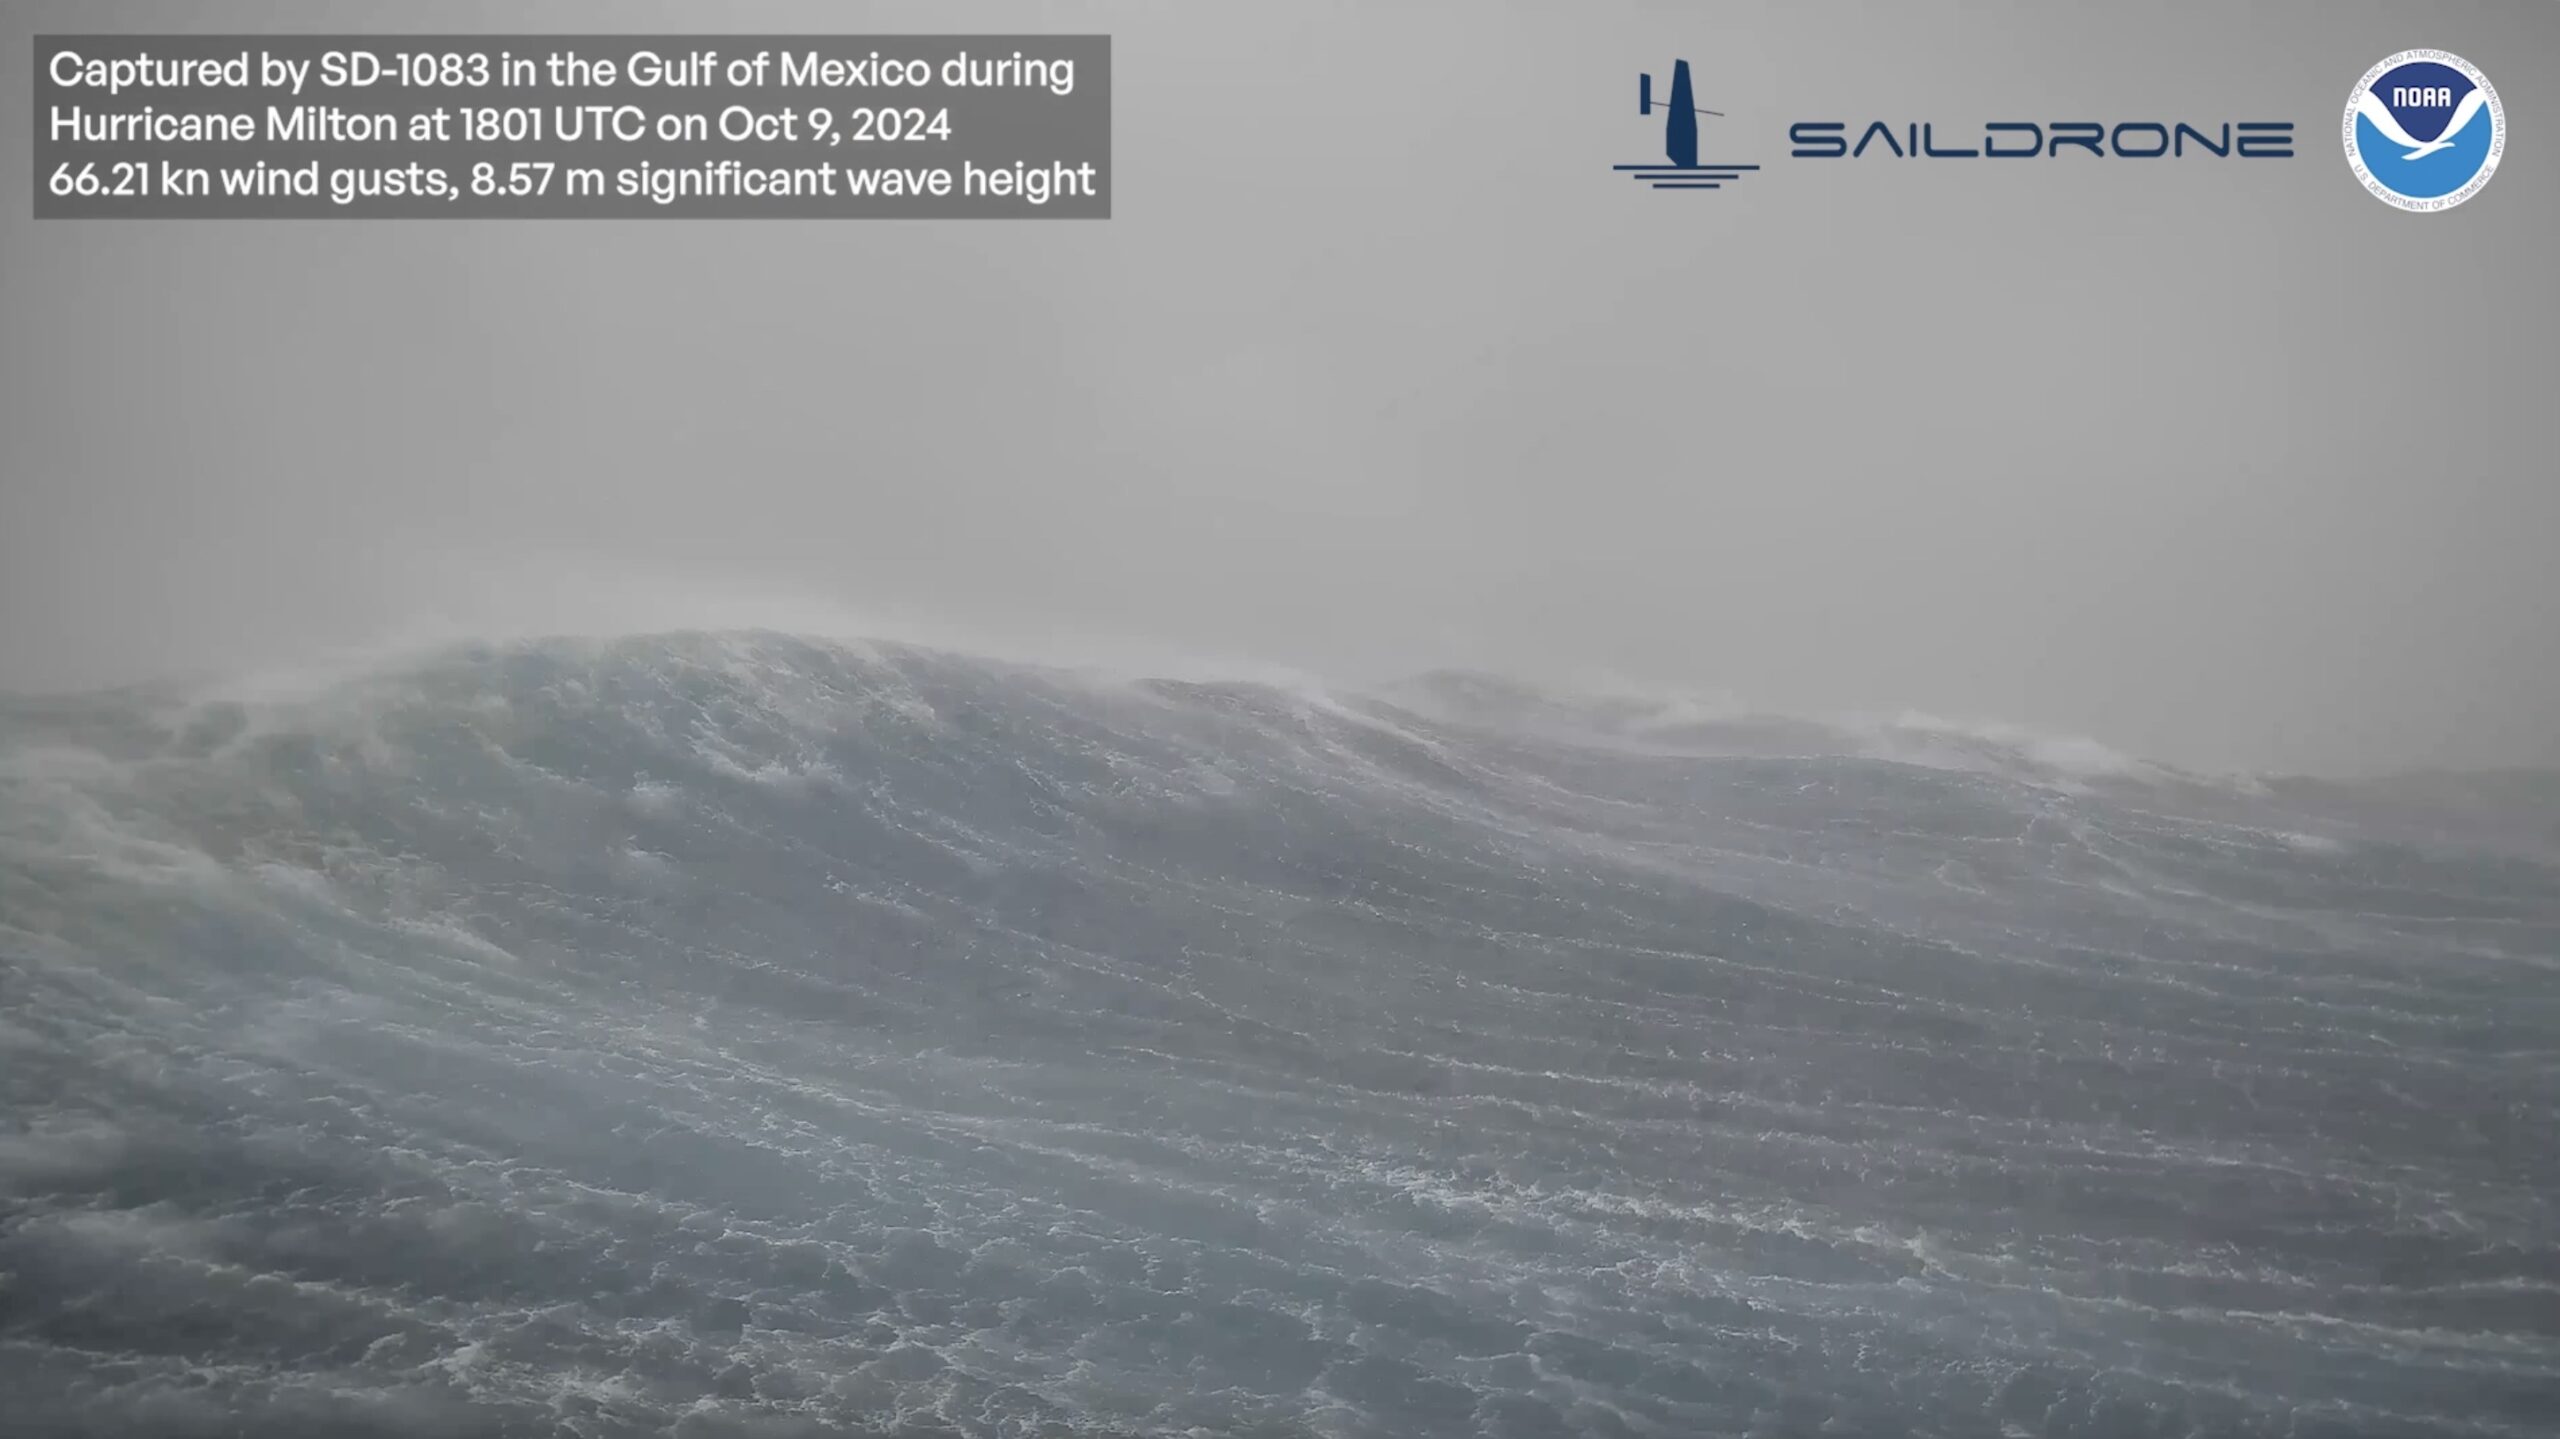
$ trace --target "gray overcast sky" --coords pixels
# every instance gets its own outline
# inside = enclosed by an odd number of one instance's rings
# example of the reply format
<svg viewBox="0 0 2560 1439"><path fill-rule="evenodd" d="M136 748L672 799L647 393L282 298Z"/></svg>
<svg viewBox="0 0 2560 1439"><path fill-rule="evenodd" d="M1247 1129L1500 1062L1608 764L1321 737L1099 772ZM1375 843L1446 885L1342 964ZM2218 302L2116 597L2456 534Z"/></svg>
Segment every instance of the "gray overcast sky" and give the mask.
<svg viewBox="0 0 2560 1439"><path fill-rule="evenodd" d="M1364 679L1445 664L1722 691L1773 709L1917 709L2070 731L2191 765L2323 770L2560 762L2560 287L2560 4L2320 4L2273 5L839 5L607 6L11 5L0 16L11 85L27 85L32 33L96 31L1105 31L1115 36L1115 218L1103 223L36 223L30 219L28 103L1 95L0 372L0 688L55 688L297 658L421 624L513 630L757 618L735 595L787 596L1057 651L1129 640ZM2459 211L2415 217L2363 194L2338 149L2337 117L2369 64L2417 45L2463 53L2498 85L2512 139L2496 179ZM1951 137L1991 119L2294 119L2292 161L1826 162L1786 156L1790 121L1929 118ZM1608 172L1659 144L1630 92L1681 55L1696 68L1711 154L1769 167L1732 192L1657 195Z"/></svg>

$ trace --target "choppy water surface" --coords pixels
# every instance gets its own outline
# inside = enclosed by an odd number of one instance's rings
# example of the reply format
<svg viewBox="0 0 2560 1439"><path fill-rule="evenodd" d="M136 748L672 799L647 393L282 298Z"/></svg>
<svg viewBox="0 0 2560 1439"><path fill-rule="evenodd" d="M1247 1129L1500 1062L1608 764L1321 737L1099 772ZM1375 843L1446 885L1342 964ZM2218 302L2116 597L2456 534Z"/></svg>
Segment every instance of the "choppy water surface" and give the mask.
<svg viewBox="0 0 2560 1439"><path fill-rule="evenodd" d="M1056 675L921 651L719 636L470 651L281 699L8 701L0 722L0 1426L15 1434L913 1433L918 1435L2545 1434L2560 1426L2560 791L2549 776L2388 786L2206 783L2075 748L1936 730L1699 722L1444 676L1379 699Z"/></svg>

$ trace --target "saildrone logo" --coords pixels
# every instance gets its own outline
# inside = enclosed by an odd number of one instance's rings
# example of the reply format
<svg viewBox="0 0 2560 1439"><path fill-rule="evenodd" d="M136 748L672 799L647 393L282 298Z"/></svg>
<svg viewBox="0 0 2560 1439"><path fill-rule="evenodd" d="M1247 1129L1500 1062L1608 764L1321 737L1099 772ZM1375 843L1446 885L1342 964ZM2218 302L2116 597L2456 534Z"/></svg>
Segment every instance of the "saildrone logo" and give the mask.
<svg viewBox="0 0 2560 1439"><path fill-rule="evenodd" d="M2410 50L2388 57L2368 71L2349 98L2341 130L2346 154L2355 175L2374 196L2401 209L2424 212L2449 209L2471 198L2489 181L2501 158L2506 139L2503 112L2495 89L2478 69L2456 55L2436 50Z"/></svg>
<svg viewBox="0 0 2560 1439"><path fill-rule="evenodd" d="M1639 115L1649 117L1659 111L1664 119L1663 150L1667 163L1615 164L1612 168L1658 190L1713 191L1761 168L1756 164L1700 162L1698 116L1723 119L1721 112L1696 106L1688 61L1675 60L1667 99L1656 99L1651 73L1639 73Z"/></svg>

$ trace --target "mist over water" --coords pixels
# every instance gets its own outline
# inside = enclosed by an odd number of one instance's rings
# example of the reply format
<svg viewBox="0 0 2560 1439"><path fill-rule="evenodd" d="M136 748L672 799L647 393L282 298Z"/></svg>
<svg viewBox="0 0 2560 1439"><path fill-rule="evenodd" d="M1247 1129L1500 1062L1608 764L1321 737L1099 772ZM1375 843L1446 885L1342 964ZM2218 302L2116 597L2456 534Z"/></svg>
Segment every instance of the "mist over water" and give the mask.
<svg viewBox="0 0 2560 1439"><path fill-rule="evenodd" d="M1467 673L1355 693L1268 683L1106 679L919 648L724 634L495 644L229 696L159 689L0 703L0 1370L13 1434L1620 1434L2531 1435L2560 1408L2560 780L2544 773L2371 785L2202 778L2088 745L1910 719L1858 729L1535 690Z"/></svg>

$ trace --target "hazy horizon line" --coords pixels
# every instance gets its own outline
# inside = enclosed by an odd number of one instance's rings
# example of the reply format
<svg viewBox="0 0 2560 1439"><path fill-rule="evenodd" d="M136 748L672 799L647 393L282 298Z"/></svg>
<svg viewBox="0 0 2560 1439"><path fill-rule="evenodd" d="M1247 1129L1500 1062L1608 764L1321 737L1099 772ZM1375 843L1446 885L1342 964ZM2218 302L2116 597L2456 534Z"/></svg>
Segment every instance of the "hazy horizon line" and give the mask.
<svg viewBox="0 0 2560 1439"><path fill-rule="evenodd" d="M617 625L415 625L363 642L313 646L297 659L198 664L115 681L53 687L0 684L0 701L42 704L123 697L186 704L285 704L370 679L396 678L403 670L484 650L533 651L551 647L748 638L786 641L842 651L864 648L895 649L986 665L1122 683L1237 684L1272 691L1367 699L1413 709L1397 692L1437 679L1480 679L1546 702L1645 705L1688 713L1657 719L1661 727L1784 723L1826 730L1846 741L1863 732L1925 735L2019 747L2093 745L2106 756L2171 777L2203 780L2369 782L2447 778L2560 775L2560 766L2500 764L2471 767L2437 764L2354 771L2201 766L2149 756L2095 734L1992 716L1944 715L1909 704L1824 709L1755 703L1727 691L1593 674L1573 678L1479 663L1420 664L1377 676L1330 675L1308 667L1142 639L1090 636L1064 642L1035 643L946 623L864 620L839 607L835 624L814 624L777 618Z"/></svg>

